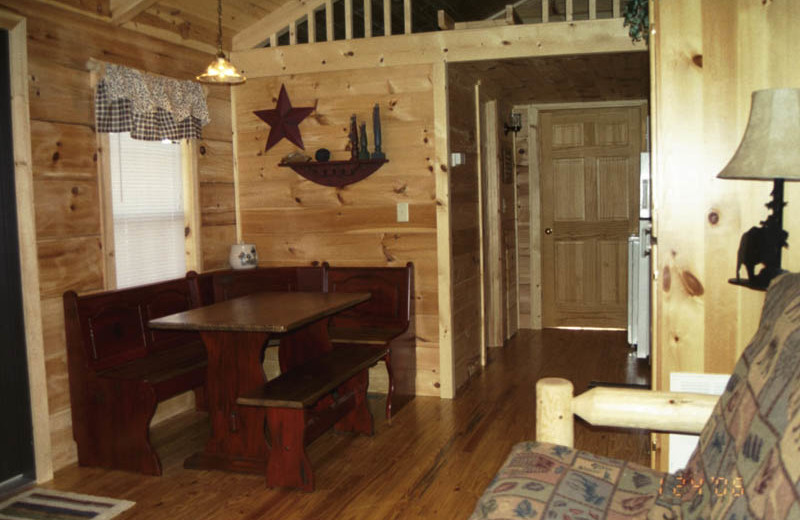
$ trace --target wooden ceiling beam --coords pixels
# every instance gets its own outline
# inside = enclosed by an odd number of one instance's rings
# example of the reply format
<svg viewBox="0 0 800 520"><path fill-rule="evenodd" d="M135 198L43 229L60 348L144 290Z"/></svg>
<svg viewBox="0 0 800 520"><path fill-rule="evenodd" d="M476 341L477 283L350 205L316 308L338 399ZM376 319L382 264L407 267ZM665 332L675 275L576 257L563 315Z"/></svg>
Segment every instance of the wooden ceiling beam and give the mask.
<svg viewBox="0 0 800 520"><path fill-rule="evenodd" d="M308 15L317 9L326 5L326 0L289 0L282 6L234 35L232 47L234 51L241 51L254 48L275 34L279 33L290 24Z"/></svg>
<svg viewBox="0 0 800 520"><path fill-rule="evenodd" d="M605 19L583 22L517 25L507 25L486 29L471 29L456 31L444 31L366 39L340 40L313 44L252 49L233 53L232 60L252 78L343 70L352 70L380 67L411 65L446 61L450 63L526 57L603 53L643 52L647 46L641 42L633 43L619 20Z"/></svg>
<svg viewBox="0 0 800 520"><path fill-rule="evenodd" d="M112 23L119 26L129 21L158 2L158 0L110 0L111 19Z"/></svg>

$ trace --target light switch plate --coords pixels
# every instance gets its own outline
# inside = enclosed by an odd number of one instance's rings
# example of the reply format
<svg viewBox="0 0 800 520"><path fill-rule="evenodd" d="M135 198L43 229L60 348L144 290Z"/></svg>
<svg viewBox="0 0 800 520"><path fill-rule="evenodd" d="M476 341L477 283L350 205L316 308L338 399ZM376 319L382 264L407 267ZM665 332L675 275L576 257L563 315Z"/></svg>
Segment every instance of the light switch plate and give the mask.
<svg viewBox="0 0 800 520"><path fill-rule="evenodd" d="M397 222L409 222L409 207L407 202L401 202L397 204Z"/></svg>

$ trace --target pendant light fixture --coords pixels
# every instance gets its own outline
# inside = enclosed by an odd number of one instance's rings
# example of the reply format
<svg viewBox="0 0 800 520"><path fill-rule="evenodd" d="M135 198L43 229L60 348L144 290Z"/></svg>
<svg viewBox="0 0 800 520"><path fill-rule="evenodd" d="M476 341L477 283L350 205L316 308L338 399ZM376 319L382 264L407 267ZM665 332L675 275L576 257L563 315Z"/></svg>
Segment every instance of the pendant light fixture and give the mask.
<svg viewBox="0 0 800 520"><path fill-rule="evenodd" d="M227 59L223 51L222 40L222 0L218 0L218 36L217 43L218 51L216 57L203 73L195 78L202 83L224 84L240 84L246 81L245 76L238 72L237 68Z"/></svg>

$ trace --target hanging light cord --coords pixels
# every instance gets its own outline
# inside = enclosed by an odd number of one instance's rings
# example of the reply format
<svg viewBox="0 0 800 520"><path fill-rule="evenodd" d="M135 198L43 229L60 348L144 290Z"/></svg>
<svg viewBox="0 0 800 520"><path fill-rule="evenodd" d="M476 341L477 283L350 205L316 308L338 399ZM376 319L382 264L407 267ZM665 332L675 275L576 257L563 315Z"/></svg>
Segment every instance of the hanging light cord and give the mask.
<svg viewBox="0 0 800 520"><path fill-rule="evenodd" d="M217 41L218 45L218 55L224 56L223 48L222 31L222 0L218 0L218 37Z"/></svg>

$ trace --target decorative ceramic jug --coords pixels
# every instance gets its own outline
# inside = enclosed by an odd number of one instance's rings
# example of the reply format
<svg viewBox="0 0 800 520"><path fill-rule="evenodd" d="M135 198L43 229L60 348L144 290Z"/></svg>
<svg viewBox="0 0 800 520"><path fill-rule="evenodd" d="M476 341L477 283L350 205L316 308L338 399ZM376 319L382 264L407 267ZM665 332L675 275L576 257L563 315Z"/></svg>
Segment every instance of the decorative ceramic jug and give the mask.
<svg viewBox="0 0 800 520"><path fill-rule="evenodd" d="M240 244L231 245L229 257L229 263L233 269L251 269L257 267L258 261L258 257L255 245L253 244Z"/></svg>

